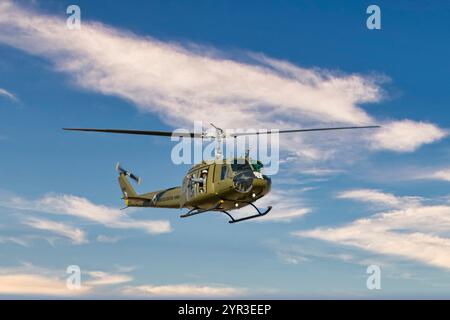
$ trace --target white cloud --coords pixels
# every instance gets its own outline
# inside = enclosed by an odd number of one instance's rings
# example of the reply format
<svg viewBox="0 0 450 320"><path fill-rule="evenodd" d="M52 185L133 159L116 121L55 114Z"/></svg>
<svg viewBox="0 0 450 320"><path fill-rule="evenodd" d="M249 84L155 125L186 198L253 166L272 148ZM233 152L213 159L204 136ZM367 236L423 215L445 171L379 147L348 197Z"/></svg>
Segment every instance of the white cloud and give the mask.
<svg viewBox="0 0 450 320"><path fill-rule="evenodd" d="M442 169L444 170L439 170L434 172L427 176L427 178L439 180L448 181L450 182L450 169Z"/></svg>
<svg viewBox="0 0 450 320"><path fill-rule="evenodd" d="M92 289L86 286L76 290L71 290L67 288L65 278L50 270L37 268L31 265L24 265L24 266L13 268L8 268L0 267L0 295L15 295L38 296L75 296L87 293Z"/></svg>
<svg viewBox="0 0 450 320"><path fill-rule="evenodd" d="M98 270L94 271L82 271L81 286L79 289L68 289L66 281L68 275L65 269L60 270L37 267L29 263L25 263L16 267L0 267L0 295L34 296L39 297L51 296L60 297L83 296L110 296L119 294L123 296L140 297L177 297L214 298L243 296L249 293L248 289L217 284L208 285L194 284L142 285L130 286L124 286L124 284L134 280L132 276L124 273L129 272L135 269L134 267L117 267L124 270L119 273L110 273Z"/></svg>
<svg viewBox="0 0 450 320"><path fill-rule="evenodd" d="M128 266L116 265L114 266L117 272L122 273L128 273L133 271L137 269L137 267L132 265Z"/></svg>
<svg viewBox="0 0 450 320"><path fill-rule="evenodd" d="M450 206L442 205L432 205L426 206L417 202L414 206L410 206L380 193L376 197L370 196L347 197L360 200L364 199L384 205L388 204L398 208L394 210L380 213L366 218L362 218L343 226L324 228L294 232L295 236L313 238L359 248L384 255L390 255L418 261L433 266L450 270L450 238L445 237L450 233Z"/></svg>
<svg viewBox="0 0 450 320"><path fill-rule="evenodd" d="M412 197L408 196L402 197L396 196L392 194L383 192L378 190L370 189L356 189L352 190L348 190L340 193L337 196L338 199L351 199L375 204L376 205L391 208L406 207L415 206L419 205L422 198L418 197Z"/></svg>
<svg viewBox="0 0 450 320"><path fill-rule="evenodd" d="M4 244L11 243L19 245L25 247L31 247L34 241L38 240L42 240L46 241L54 247L55 241L61 239L58 237L51 237L47 236L37 235L28 234L28 235L6 236L0 236L0 244Z"/></svg>
<svg viewBox="0 0 450 320"><path fill-rule="evenodd" d="M347 262L355 262L353 255L346 253L341 253L332 251L327 248L323 248L323 246L315 246L311 243L304 243L300 245L294 245L283 243L276 242L268 243L272 249L281 261L287 264L297 265L309 262L313 259L317 258L322 259L334 259Z"/></svg>
<svg viewBox="0 0 450 320"><path fill-rule="evenodd" d="M206 298L233 297L245 295L247 290L240 288L221 286L195 285L189 284L176 284L174 285L153 285L131 286L123 288L122 293L131 296L142 296L165 297L191 297L197 298L201 297Z"/></svg>
<svg viewBox="0 0 450 320"><path fill-rule="evenodd" d="M0 6L0 42L50 60L58 71L66 73L78 86L104 94L117 96L132 102L144 111L157 113L169 124L177 126L191 126L194 119L209 123L213 114L216 119L221 119L219 125L225 128L293 128L314 125L349 124L354 125L371 124L377 122L360 105L364 103L379 102L382 98L379 77L337 73L326 70L302 68L287 62L273 59L260 54L245 54L245 62L227 57L225 53L199 46L160 41L150 37L144 37L114 28L84 20L82 31L70 31L66 29L63 17L50 16L26 9L10 2L2 2ZM380 135L372 135L367 131L358 133L354 139L365 137L375 141L374 147L400 151L410 151L425 143L434 142L440 135L437 128L424 127L426 137L414 137L414 143L403 139L394 146L390 137L397 137L399 122L392 122ZM342 150L343 142L338 149L325 139L319 146L316 139L321 134L307 134L302 136L293 134L289 143L283 143L284 148L305 159L323 160L333 156L336 150Z"/></svg>
<svg viewBox="0 0 450 320"><path fill-rule="evenodd" d="M69 289L66 282L68 275L65 269L60 270L37 267L28 263L15 267L0 267L0 295L15 295L38 296L56 296L65 297L85 295L102 295L107 292L102 289L106 286L109 290L106 294L111 294L111 290L108 286L121 285L133 280L132 276L121 273L117 274L100 271L82 271L81 286L77 289Z"/></svg>
<svg viewBox="0 0 450 320"><path fill-rule="evenodd" d="M112 236L112 237L104 235L100 235L96 237L98 242L107 243L117 243L121 238L116 236Z"/></svg>
<svg viewBox="0 0 450 320"><path fill-rule="evenodd" d="M0 88L0 97L2 97L2 96L7 98L13 101L17 101L18 100L16 96L12 93L2 88Z"/></svg>
<svg viewBox="0 0 450 320"><path fill-rule="evenodd" d="M394 121L384 125L371 136L372 143L372 147L376 149L385 149L398 152L410 152L414 151L424 144L428 144L439 140L447 136L449 134L444 130L431 123L417 122L409 120L404 120L400 121Z"/></svg>
<svg viewBox="0 0 450 320"><path fill-rule="evenodd" d="M362 109L356 107L354 103L377 101L380 96L379 88L371 80L356 75L342 76L300 68L286 62L278 61L261 56L253 56L256 64L242 63L224 58L204 48L189 48L173 43L166 43L147 37L141 37L96 23L83 22L83 29L80 33L67 31L64 19L28 11L10 3L3 3L1 9L0 24L3 30L0 41L31 53L49 58L55 63L58 70L71 73L80 86L130 99L145 110L167 113L167 109L180 111L170 117L181 117L180 121L190 120L210 120L205 112L214 110L217 116L226 114L227 121L238 121L248 126L246 120L251 119L255 107L263 105L269 107L268 112L260 115L267 121L274 114L289 110L293 117L305 116L319 120L366 123L372 120ZM229 116L227 111L247 118ZM225 126L235 124L228 122Z"/></svg>
<svg viewBox="0 0 450 320"><path fill-rule="evenodd" d="M338 174L343 172L343 170L333 169L315 168L311 168L309 169L303 170L302 169L301 174L315 176L325 176Z"/></svg>
<svg viewBox="0 0 450 320"><path fill-rule="evenodd" d="M274 208L266 215L252 221L256 222L290 222L295 219L297 219L311 212L311 209L304 206L301 199L297 197L291 197L289 196L295 193L297 195L304 190L289 189L282 191L273 191L269 194L255 203L256 206L264 210L269 206L274 206ZM231 212L232 215L238 218L254 214L256 214L255 210L250 206L248 206L236 211Z"/></svg>
<svg viewBox="0 0 450 320"><path fill-rule="evenodd" d="M79 294L83 292L76 290L70 290L66 288L65 281L58 279L46 277L38 275L26 274L17 274L0 275L0 294L17 295L32 295L47 296L45 295L54 296L66 296Z"/></svg>
<svg viewBox="0 0 450 320"><path fill-rule="evenodd" d="M85 232L82 230L61 222L57 222L49 220L43 219L34 218L30 218L23 222L23 223L32 227L36 229L49 231L56 234L63 236L70 239L75 244L83 244L88 242Z"/></svg>
<svg viewBox="0 0 450 320"><path fill-rule="evenodd" d="M138 220L128 217L126 213L118 209L101 205L97 205L84 198L71 195L65 195L49 194L37 200L29 200L16 196L0 197L0 206L17 209L57 214L69 215L99 223L111 228L128 229L140 229L152 234L157 234L171 232L170 222L166 220Z"/></svg>
<svg viewBox="0 0 450 320"><path fill-rule="evenodd" d="M130 276L125 274L112 274L100 271L90 271L86 273L92 278L92 279L84 283L84 285L86 285L90 287L93 286L99 286L116 285L121 284L132 281L134 279Z"/></svg>
<svg viewBox="0 0 450 320"><path fill-rule="evenodd" d="M27 247L30 245L30 239L28 238L22 237L4 236L0 236L0 243L4 244L7 243L14 243L22 246Z"/></svg>

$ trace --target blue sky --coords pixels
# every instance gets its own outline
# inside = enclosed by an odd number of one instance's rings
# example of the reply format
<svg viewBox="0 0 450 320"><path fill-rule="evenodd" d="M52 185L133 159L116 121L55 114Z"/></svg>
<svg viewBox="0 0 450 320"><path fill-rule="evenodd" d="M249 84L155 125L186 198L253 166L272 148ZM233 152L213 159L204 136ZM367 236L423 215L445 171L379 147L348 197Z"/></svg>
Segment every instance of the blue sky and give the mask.
<svg viewBox="0 0 450 320"><path fill-rule="evenodd" d="M361 1L339 3L299 1L264 2L252 1L148 1L95 1L77 1L82 13L82 30L65 29L66 9L73 1L4 1L0 6L0 172L0 292L3 297L163 297L378 298L448 298L450 281L450 164L448 101L450 6L444 2L377 1L382 13L382 30L367 30L365 9L372 3ZM173 143L162 138L64 133L60 128L68 126L169 130L180 127L191 128L193 120L211 121L212 114L224 128L252 127L285 129L316 126L380 124L382 128L374 132L292 135L281 137L281 164L270 195L261 203L275 207L266 219L234 225L214 214L179 220L180 211L155 209L118 211L123 205L113 166L118 160L144 178L140 192L179 185L189 166L174 166L169 158ZM77 264L82 270L83 291L72 291L65 289L66 267ZM366 268L374 263L382 269L382 290L366 289Z"/></svg>

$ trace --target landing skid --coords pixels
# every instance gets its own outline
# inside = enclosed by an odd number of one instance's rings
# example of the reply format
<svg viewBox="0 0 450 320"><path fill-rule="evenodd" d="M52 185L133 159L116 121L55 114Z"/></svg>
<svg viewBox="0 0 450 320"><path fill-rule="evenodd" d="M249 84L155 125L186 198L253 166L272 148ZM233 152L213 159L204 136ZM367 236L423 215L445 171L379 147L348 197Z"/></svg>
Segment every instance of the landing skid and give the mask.
<svg viewBox="0 0 450 320"><path fill-rule="evenodd" d="M235 223L239 222L256 218L264 216L271 211L272 207L273 206L268 206L263 212L252 203L249 203L258 213L254 215L249 216L237 219L235 219L232 215L225 211L221 211L224 213L228 215L231 219L229 222L230 223Z"/></svg>
<svg viewBox="0 0 450 320"><path fill-rule="evenodd" d="M179 216L181 217L179 218L185 218L189 217L203 213L216 210L217 207L213 207L215 208L205 209L200 209L196 208L192 209L187 213Z"/></svg>
<svg viewBox="0 0 450 320"><path fill-rule="evenodd" d="M180 216L181 218L185 218L204 213L212 211L226 214L231 220L229 222L230 224L252 219L264 216L265 215L271 211L272 207L272 206L267 207L263 212L252 203L246 203L252 206L257 212L257 214L241 218L234 218L230 213L225 210L220 210L219 208L220 204L219 204L214 207L207 209L200 209L196 208L192 209L187 213Z"/></svg>

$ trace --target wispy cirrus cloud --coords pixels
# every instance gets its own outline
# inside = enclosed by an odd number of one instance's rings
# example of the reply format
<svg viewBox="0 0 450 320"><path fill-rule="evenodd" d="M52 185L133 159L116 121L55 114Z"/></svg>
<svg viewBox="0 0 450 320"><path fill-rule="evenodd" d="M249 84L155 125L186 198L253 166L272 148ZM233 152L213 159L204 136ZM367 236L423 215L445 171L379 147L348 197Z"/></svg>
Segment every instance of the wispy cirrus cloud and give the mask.
<svg viewBox="0 0 450 320"><path fill-rule="evenodd" d="M1 88L0 89L0 97L5 97L13 101L18 101L18 100L17 96L10 92L5 89Z"/></svg>
<svg viewBox="0 0 450 320"><path fill-rule="evenodd" d="M336 197L339 199L349 199L369 203L380 206L388 208L396 208L418 206L423 198L417 197L408 196L400 197L390 193L383 192L379 190L371 189L355 189L338 193Z"/></svg>
<svg viewBox="0 0 450 320"><path fill-rule="evenodd" d="M110 228L123 229L138 229L143 230L150 234L158 234L171 232L170 222L166 220L139 220L131 218L125 213L118 209L92 203L88 199L71 195L49 194L37 200L29 200L21 197L10 195L6 197L0 197L0 206L19 210L40 212L59 215L68 215L95 222ZM28 224L34 227L42 229L46 229L53 232L57 231L58 225L49 221L39 220L28 220ZM63 228L64 232L60 232L61 235L70 236L75 242L75 239L81 240L79 232Z"/></svg>
<svg viewBox="0 0 450 320"><path fill-rule="evenodd" d="M164 121L177 126L191 126L194 119L209 123L211 113L217 119L222 119L219 125L225 128L291 128L315 125L346 124L359 125L379 122L362 108L361 104L380 102L383 97L383 90L380 84L380 77L338 73L316 68L304 68L259 54L244 53L245 59L233 57L224 52L191 44L187 45L171 42L165 42L149 37L139 36L123 30L84 20L82 31L71 31L67 29L63 18L40 13L5 0L0 6L0 42L47 59L52 62L56 70L67 74L78 86L104 94L117 96L132 102L141 110L158 114ZM383 123L384 129L378 133L368 131L359 133L354 139L368 139L373 149L384 149L402 152L410 152L425 144L437 141L446 135L437 125L404 120ZM283 148L299 158L319 160L328 159L345 145L337 141L331 142L321 141L321 147L314 143L311 135L294 135L288 143L282 143ZM411 139L406 139L405 134L413 135ZM335 148L334 143L339 143L340 148Z"/></svg>
<svg viewBox="0 0 450 320"><path fill-rule="evenodd" d="M88 271L86 274L92 279L87 281L83 284L89 287L98 286L105 286L116 285L126 283L132 281L133 277L127 274L120 273L114 274L109 273L101 271Z"/></svg>
<svg viewBox="0 0 450 320"><path fill-rule="evenodd" d="M28 237L7 236L0 236L0 244L11 243L12 243L23 246L24 247L28 247L30 244L30 240L32 240Z"/></svg>
<svg viewBox="0 0 450 320"><path fill-rule="evenodd" d="M396 199L394 195L380 193L376 194L362 190L358 194L355 190L347 194L346 198L374 202L384 206L388 204L395 209L379 213L366 218L362 218L345 225L326 228L318 228L310 230L294 232L294 236L318 239L334 243L362 249L378 254L398 257L421 262L425 264L450 270L450 240L447 236L450 231L450 205L424 205L416 200L420 198L414 197L416 201L413 207L403 196Z"/></svg>
<svg viewBox="0 0 450 320"><path fill-rule="evenodd" d="M132 286L124 287L122 290L122 294L130 296L157 297L181 297L208 298L212 297L216 298L225 297L232 297L243 296L248 293L247 289L225 286L213 285L215 286L207 285L183 284L175 284L171 285L150 285Z"/></svg>
<svg viewBox="0 0 450 320"><path fill-rule="evenodd" d="M88 242L85 232L79 228L74 227L66 223L58 222L45 219L33 218L27 218L23 223L36 229L48 231L67 238L71 240L75 244L84 244Z"/></svg>
<svg viewBox="0 0 450 320"><path fill-rule="evenodd" d="M121 241L121 237L115 236L98 235L97 237L97 241L103 243L117 243L120 239Z"/></svg>

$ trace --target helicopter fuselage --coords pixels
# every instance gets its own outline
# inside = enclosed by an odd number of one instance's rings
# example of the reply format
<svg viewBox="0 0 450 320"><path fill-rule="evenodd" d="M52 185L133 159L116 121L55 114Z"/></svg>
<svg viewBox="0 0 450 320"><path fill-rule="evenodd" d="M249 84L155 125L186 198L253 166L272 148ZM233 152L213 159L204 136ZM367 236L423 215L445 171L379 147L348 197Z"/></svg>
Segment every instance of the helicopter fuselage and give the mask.
<svg viewBox="0 0 450 320"><path fill-rule="evenodd" d="M239 209L265 196L271 190L271 179L263 174L246 160L239 163L236 158L236 161L229 163L225 161L214 161L209 163L205 162L195 165L188 171L183 180L181 186L148 193L140 195L135 194L125 175L121 174L119 180L127 206L132 207L147 207L199 209L216 211Z"/></svg>

